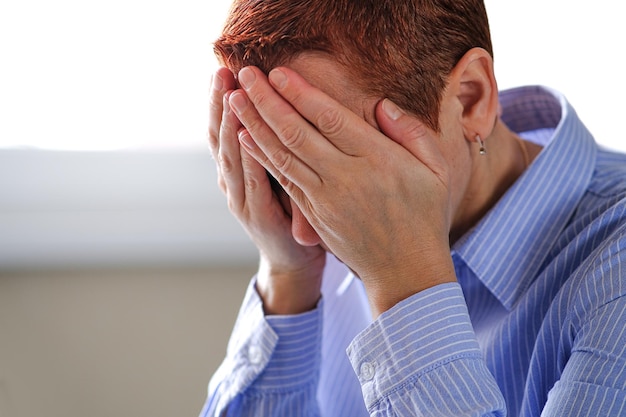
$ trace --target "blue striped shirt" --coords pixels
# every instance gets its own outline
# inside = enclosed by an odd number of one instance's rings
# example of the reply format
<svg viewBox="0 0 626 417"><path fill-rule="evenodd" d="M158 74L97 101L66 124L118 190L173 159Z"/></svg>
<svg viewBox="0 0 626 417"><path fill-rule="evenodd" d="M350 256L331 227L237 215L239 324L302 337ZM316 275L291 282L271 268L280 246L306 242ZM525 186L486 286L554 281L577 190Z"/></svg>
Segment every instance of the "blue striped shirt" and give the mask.
<svg viewBox="0 0 626 417"><path fill-rule="evenodd" d="M323 299L314 311L294 316L263 316L262 304L251 283L239 315L224 361L209 383L209 395L201 416L235 415L240 416L515 416L626 416L626 198L626 156L599 148L565 99L557 93L537 86L502 92L503 121L523 137L545 147L538 157L486 216L451 249L458 283L439 285L409 297L373 321L361 282L329 254L322 287Z"/></svg>

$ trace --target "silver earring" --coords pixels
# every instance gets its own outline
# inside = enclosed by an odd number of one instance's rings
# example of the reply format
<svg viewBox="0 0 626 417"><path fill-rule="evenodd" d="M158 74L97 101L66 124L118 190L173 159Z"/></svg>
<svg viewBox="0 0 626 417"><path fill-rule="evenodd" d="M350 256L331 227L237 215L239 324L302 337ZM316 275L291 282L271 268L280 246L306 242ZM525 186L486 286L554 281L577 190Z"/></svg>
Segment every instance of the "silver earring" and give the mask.
<svg viewBox="0 0 626 417"><path fill-rule="evenodd" d="M480 145L479 152L480 155L485 155L487 152L484 143L478 134L477 134L475 138L479 145Z"/></svg>

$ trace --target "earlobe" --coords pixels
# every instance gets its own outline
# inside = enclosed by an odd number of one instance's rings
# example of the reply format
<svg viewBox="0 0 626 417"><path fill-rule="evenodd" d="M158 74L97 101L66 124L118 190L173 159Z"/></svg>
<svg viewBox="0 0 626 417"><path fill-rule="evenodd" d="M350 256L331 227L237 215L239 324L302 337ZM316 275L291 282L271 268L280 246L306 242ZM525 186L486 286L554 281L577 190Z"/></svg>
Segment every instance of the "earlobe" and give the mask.
<svg viewBox="0 0 626 417"><path fill-rule="evenodd" d="M473 48L464 55L454 68L450 79L457 84L457 98L462 108L461 120L466 138L473 141L477 134L483 138L489 137L493 129L498 112L498 95L497 86L493 69L493 61L491 55L485 50L481 48Z"/></svg>

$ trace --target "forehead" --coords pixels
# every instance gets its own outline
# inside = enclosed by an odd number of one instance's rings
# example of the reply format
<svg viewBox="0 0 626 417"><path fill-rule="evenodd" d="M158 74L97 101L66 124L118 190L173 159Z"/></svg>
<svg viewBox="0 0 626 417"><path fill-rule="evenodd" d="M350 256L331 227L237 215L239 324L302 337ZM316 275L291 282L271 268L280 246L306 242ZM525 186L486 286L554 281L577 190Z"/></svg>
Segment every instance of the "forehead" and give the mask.
<svg viewBox="0 0 626 417"><path fill-rule="evenodd" d="M340 64L329 55L318 53L302 53L289 62L288 66L297 72L312 85L320 90L353 112L361 117L374 127L378 128L375 118L375 108L376 104L381 98L369 96L357 87L356 83L352 82L349 74Z"/></svg>

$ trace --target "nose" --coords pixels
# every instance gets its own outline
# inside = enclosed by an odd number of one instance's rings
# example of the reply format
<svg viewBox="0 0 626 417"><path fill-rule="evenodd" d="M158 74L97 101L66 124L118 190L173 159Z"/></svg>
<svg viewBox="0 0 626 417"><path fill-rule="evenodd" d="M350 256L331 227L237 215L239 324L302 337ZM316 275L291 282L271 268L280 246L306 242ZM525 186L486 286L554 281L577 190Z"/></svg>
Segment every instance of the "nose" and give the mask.
<svg viewBox="0 0 626 417"><path fill-rule="evenodd" d="M302 213L298 206L293 201L291 202L292 214L291 212L292 220L292 234L294 238L300 245L307 246L315 246L321 244L322 240Z"/></svg>

